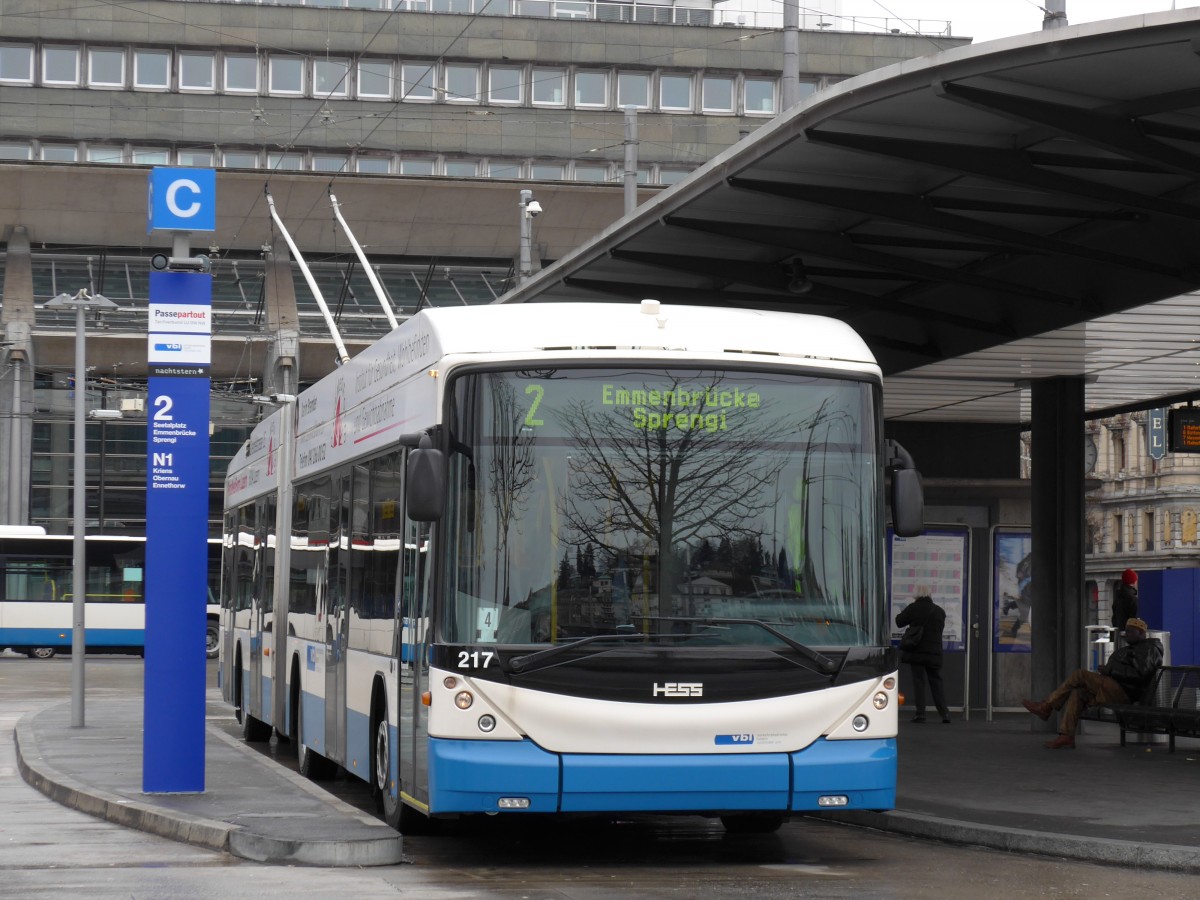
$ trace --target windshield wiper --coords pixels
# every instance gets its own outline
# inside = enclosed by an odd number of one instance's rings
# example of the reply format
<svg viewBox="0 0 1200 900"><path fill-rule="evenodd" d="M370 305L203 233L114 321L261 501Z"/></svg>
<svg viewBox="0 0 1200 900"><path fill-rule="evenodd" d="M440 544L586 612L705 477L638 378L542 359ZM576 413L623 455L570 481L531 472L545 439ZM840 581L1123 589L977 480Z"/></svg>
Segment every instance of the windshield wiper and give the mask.
<svg viewBox="0 0 1200 900"><path fill-rule="evenodd" d="M533 668L540 668L554 659L572 649L601 640L647 640L658 635L650 635L640 632L620 632L615 633L591 635L572 641L528 654L511 658L507 661L506 668L511 672L518 674L527 672ZM663 637L675 637L669 635Z"/></svg>
<svg viewBox="0 0 1200 900"><path fill-rule="evenodd" d="M822 674L833 676L840 671L842 664L793 639L761 619L747 618L705 617L668 617L638 616L635 618L646 619L651 621L690 622L711 626L722 625L751 625L761 628L776 637L814 666L816 670Z"/></svg>

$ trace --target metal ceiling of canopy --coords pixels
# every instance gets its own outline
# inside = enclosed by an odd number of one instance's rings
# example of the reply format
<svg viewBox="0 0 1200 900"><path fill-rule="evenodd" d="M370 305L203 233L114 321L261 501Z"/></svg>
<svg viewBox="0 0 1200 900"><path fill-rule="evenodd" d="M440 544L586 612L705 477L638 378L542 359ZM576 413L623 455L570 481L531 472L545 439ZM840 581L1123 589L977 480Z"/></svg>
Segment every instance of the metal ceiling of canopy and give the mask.
<svg viewBox="0 0 1200 900"><path fill-rule="evenodd" d="M1029 419L1028 380L1055 375L1087 375L1087 410L1107 409L1200 390L1200 356L1195 345L1200 282L1200 10L1188 9L1058 29L939 53L843 82L782 116L509 294L500 302L657 298L666 303L761 307L835 316L853 325L873 349L886 375L888 419L1023 422Z"/></svg>

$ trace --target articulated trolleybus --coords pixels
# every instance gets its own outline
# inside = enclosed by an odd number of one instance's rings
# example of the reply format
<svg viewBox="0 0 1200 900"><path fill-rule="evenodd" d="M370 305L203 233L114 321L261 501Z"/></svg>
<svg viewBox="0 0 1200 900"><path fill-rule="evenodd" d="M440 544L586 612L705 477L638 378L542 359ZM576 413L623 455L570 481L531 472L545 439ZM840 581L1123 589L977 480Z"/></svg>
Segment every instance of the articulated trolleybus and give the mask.
<svg viewBox="0 0 1200 900"><path fill-rule="evenodd" d="M921 480L905 450L882 438L881 374L865 344L843 323L805 315L674 306L538 303L426 310L294 399L285 396L233 460L226 480L221 645L223 691L252 741L278 734L295 742L302 772L317 779L343 769L369 783L386 821L404 831L427 826L429 818L474 814L666 813L717 816L733 831L771 831L794 812L830 807L880 809L893 806L896 780L897 674L885 604L885 483L897 534L921 531Z"/></svg>

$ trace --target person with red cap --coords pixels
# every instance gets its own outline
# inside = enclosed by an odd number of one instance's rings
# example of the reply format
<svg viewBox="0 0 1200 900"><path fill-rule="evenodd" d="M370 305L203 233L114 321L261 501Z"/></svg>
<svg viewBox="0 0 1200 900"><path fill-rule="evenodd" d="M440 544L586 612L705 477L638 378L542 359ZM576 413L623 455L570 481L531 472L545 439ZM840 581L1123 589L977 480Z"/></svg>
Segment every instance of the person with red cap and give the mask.
<svg viewBox="0 0 1200 900"><path fill-rule="evenodd" d="M1139 575L1133 570L1127 568L1122 574L1120 584L1115 588L1112 612L1112 626L1118 630L1124 630L1128 620L1137 617L1139 608L1137 583Z"/></svg>
<svg viewBox="0 0 1200 900"><path fill-rule="evenodd" d="M1088 706L1139 702L1146 691L1154 673L1163 663L1163 649L1159 639L1148 637L1148 624L1140 618L1129 618L1125 628L1125 642L1098 671L1077 669L1044 701L1022 700L1024 708L1046 722L1056 709L1062 711L1058 737L1044 745L1048 749L1074 749L1076 731L1081 714Z"/></svg>

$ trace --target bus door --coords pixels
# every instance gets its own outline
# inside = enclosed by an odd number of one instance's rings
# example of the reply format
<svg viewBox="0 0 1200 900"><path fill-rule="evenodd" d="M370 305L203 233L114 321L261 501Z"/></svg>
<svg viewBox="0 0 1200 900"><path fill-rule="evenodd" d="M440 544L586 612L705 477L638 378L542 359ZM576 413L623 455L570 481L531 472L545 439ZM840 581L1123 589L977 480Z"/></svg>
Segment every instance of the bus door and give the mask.
<svg viewBox="0 0 1200 900"><path fill-rule="evenodd" d="M429 801L427 755L428 709L420 700L428 682L429 652L428 642L430 638L428 598L430 565L429 554L431 527L429 523L413 522L405 519L401 578L399 614L401 621L401 658L399 743L399 767L401 791L424 805Z"/></svg>
<svg viewBox="0 0 1200 900"><path fill-rule="evenodd" d="M332 485L329 562L329 582L326 594L325 643L326 680L325 689L325 756L339 763L345 762L346 724L346 652L348 637L348 613L347 594L351 561L349 517L351 513L351 481L349 477L334 477Z"/></svg>
<svg viewBox="0 0 1200 900"><path fill-rule="evenodd" d="M262 514L263 500L254 503L253 554L253 569L248 626L247 655L244 661L245 672L243 677L247 680L248 697L246 702L248 713L261 721L264 717L263 690L262 679L263 670L264 596L264 568L267 552L264 523Z"/></svg>

